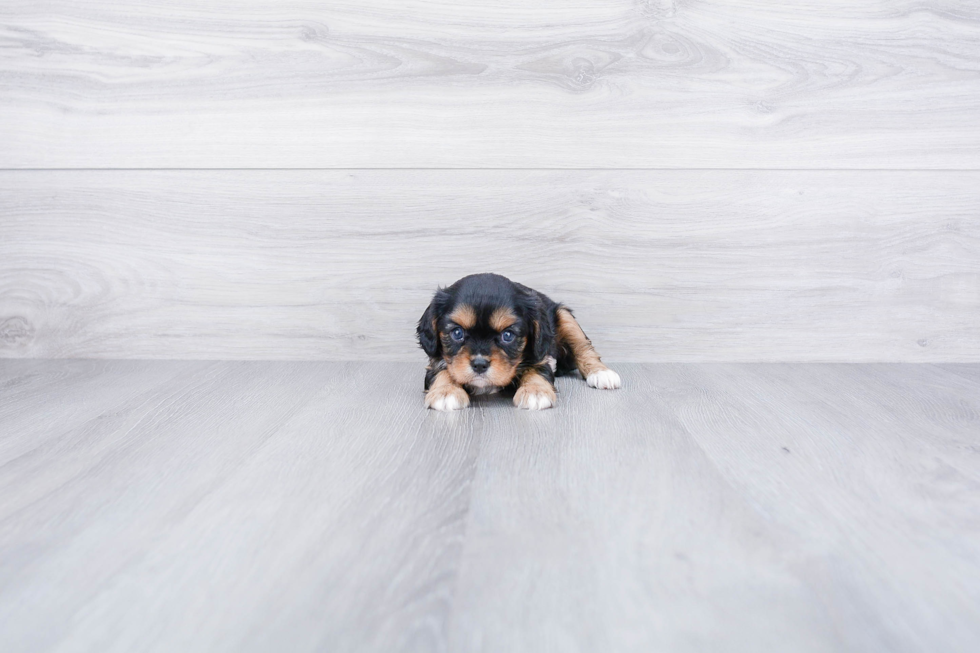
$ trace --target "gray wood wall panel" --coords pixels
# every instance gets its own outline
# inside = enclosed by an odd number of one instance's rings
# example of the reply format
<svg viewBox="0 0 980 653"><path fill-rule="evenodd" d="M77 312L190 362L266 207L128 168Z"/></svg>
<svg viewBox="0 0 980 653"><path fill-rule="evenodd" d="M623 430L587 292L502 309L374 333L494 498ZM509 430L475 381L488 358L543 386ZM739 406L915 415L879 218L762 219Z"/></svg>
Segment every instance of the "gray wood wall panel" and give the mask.
<svg viewBox="0 0 980 653"><path fill-rule="evenodd" d="M315 0L144 0L140 2L5 0L0 11L0 167L494 167L979 168L980 159L980 4L967 0L777 3L663 0L587 2L565 0L397 3L383 0L338 3Z"/></svg>
<svg viewBox="0 0 980 653"><path fill-rule="evenodd" d="M497 270L569 303L608 360L980 361L980 172L822 171L9 171L0 173L0 347L3 357L212 358L419 360L413 328L435 287L474 271Z"/></svg>

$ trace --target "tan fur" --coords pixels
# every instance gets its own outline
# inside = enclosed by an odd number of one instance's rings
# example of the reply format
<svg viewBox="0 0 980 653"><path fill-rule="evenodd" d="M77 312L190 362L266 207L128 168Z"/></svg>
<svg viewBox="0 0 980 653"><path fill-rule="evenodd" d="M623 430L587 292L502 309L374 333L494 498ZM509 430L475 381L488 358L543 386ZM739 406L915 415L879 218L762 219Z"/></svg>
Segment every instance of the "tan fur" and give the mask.
<svg viewBox="0 0 980 653"><path fill-rule="evenodd" d="M529 395L536 394L548 397L552 406L556 405L557 399L557 394L552 384L539 373L532 369L527 371L522 375L520 385L514 396L513 402L515 406L522 407L526 407Z"/></svg>
<svg viewBox="0 0 980 653"><path fill-rule="evenodd" d="M591 342L586 336L580 326L570 312L563 307L557 310L557 337L560 343L565 343L572 352L577 367L583 378L588 378L590 374L603 370L609 369L601 360Z"/></svg>
<svg viewBox="0 0 980 653"><path fill-rule="evenodd" d="M499 333L511 326L517 321L517 317L509 308L502 307L495 310L492 314L489 321L490 326Z"/></svg>
<svg viewBox="0 0 980 653"><path fill-rule="evenodd" d="M487 372L487 377L492 385L502 387L510 384L514 377L520 357L513 361L509 360L502 350L495 347L491 350L490 363L490 367Z"/></svg>
<svg viewBox="0 0 980 653"><path fill-rule="evenodd" d="M454 323L465 329L471 329L476 323L477 318L476 313L472 306L464 304L457 307L448 316Z"/></svg>
<svg viewBox="0 0 980 653"><path fill-rule="evenodd" d="M490 385L502 387L511 383L520 359L512 361L499 349L495 347L491 349L490 366L485 374L486 380ZM472 382L476 376L471 366L472 352L465 346L455 356L446 358L447 370L454 382L460 385L464 385Z"/></svg>
<svg viewBox="0 0 980 653"><path fill-rule="evenodd" d="M469 397L466 391L456 383L453 380L448 371L444 370L436 375L425 395L425 404L426 408L431 408L433 404L437 399L450 396L455 395L458 402L464 407L469 405Z"/></svg>
<svg viewBox="0 0 980 653"><path fill-rule="evenodd" d="M474 373L471 367L471 353L468 348L464 347L455 356L446 358L447 370L453 381L459 385L463 385L471 381L474 377Z"/></svg>

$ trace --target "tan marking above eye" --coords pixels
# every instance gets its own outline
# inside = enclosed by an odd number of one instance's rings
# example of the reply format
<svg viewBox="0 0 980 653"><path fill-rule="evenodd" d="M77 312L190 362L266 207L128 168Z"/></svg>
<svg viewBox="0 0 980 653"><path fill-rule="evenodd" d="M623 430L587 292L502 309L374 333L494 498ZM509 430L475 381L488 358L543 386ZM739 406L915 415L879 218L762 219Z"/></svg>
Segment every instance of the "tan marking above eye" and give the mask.
<svg viewBox="0 0 980 653"><path fill-rule="evenodd" d="M448 315L448 318L461 327L465 329L471 329L476 323L476 313L472 306L464 304L457 307Z"/></svg>
<svg viewBox="0 0 980 653"><path fill-rule="evenodd" d="M502 307L496 309L491 315L489 323L494 330L501 332L516 323L518 317L508 308Z"/></svg>

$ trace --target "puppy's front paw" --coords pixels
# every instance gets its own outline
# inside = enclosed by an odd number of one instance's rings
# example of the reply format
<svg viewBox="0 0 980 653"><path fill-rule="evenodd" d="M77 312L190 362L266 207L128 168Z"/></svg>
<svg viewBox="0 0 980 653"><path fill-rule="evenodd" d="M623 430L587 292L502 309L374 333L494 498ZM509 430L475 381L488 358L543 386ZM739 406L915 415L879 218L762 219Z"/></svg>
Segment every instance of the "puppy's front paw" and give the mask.
<svg viewBox="0 0 980 653"><path fill-rule="evenodd" d="M431 389L425 394L425 407L441 411L451 411L466 408L470 403L468 394L461 388L453 386L445 386Z"/></svg>
<svg viewBox="0 0 980 653"><path fill-rule="evenodd" d="M531 410L541 410L553 407L556 403L556 394L552 391L542 389L525 387L520 387L516 392L514 398L514 404L519 408Z"/></svg>
<svg viewBox="0 0 980 653"><path fill-rule="evenodd" d="M601 389L615 389L621 387L621 380L619 375L614 371L610 369L604 369L592 373L586 378L587 384L591 387Z"/></svg>

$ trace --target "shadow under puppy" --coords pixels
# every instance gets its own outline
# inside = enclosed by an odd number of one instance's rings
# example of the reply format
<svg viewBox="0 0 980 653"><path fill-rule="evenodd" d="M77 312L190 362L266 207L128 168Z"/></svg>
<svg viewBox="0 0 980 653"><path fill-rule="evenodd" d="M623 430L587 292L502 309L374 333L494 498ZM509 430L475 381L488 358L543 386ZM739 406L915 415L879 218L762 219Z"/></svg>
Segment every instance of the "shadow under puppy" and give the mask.
<svg viewBox="0 0 980 653"><path fill-rule="evenodd" d="M425 377L425 406L446 412L469 406L469 394L493 393L505 388L514 389L514 404L520 408L536 410L550 408L556 404L555 377L578 371L591 387L603 389L620 388L620 376L604 364L569 309L541 293L496 274L478 274L465 277L446 288L438 290L419 322L417 332L421 347L430 358Z"/></svg>

